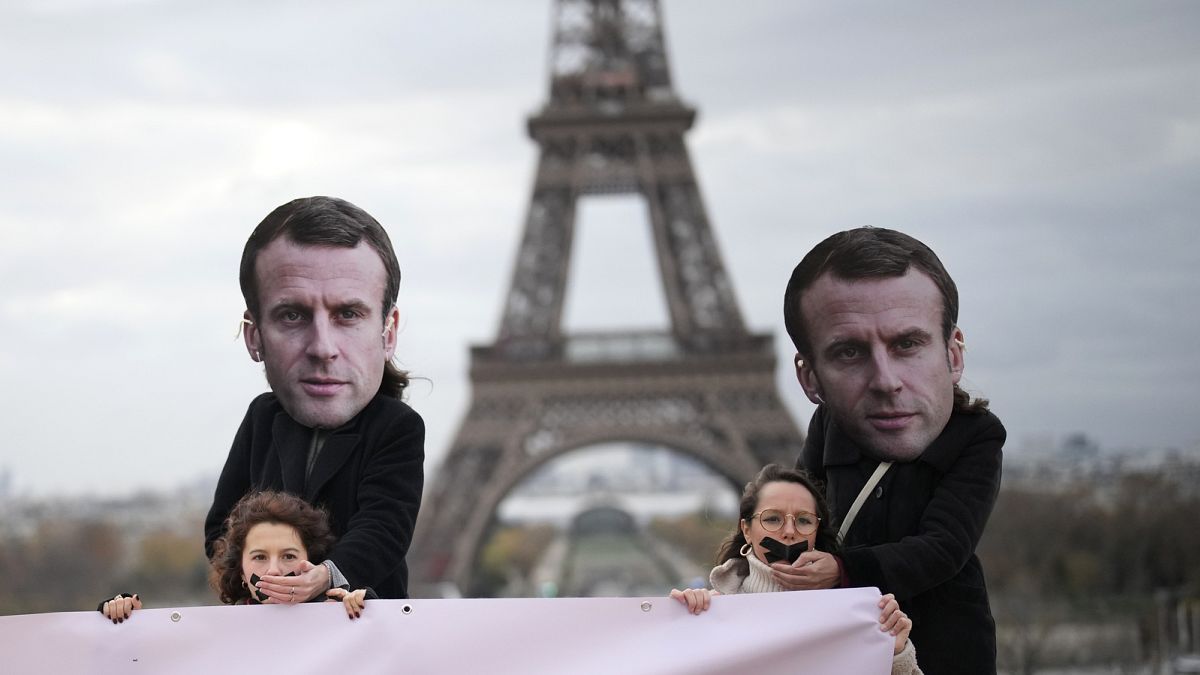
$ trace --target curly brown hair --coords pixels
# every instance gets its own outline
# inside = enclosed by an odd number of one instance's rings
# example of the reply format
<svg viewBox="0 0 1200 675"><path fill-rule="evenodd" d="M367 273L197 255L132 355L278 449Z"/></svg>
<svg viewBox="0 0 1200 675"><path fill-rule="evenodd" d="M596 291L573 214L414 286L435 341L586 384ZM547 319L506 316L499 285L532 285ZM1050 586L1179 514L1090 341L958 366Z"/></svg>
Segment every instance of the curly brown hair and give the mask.
<svg viewBox="0 0 1200 675"><path fill-rule="evenodd" d="M754 479L746 484L739 502L739 520L732 532L719 547L716 562L718 566L731 559L740 561L734 564L739 568L740 575L748 574L748 564L740 552L744 545L748 543L740 527L741 522L746 521L753 517L758 504L759 493L766 484L773 482L787 482L796 483L804 487L813 495L816 505L819 523L816 535L815 550L838 554L840 550L836 531L832 525L830 513L825 497L817 482L802 471L786 468L776 464L767 464Z"/></svg>
<svg viewBox="0 0 1200 675"><path fill-rule="evenodd" d="M215 541L209 576L210 583L217 592L221 603L237 604L250 599L250 590L242 583L242 556L247 534L256 524L269 523L286 525L295 529L305 548L310 562L318 562L324 559L334 543L327 512L311 505L296 496L284 492L263 491L248 493L234 506L226 520L222 536Z"/></svg>

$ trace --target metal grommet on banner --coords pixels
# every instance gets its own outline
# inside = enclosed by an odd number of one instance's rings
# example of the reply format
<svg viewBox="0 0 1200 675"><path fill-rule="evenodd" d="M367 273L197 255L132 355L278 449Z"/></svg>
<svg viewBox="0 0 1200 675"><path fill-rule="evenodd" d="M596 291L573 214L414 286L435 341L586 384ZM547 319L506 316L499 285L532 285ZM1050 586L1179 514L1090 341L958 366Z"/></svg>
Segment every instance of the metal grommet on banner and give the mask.
<svg viewBox="0 0 1200 675"><path fill-rule="evenodd" d="M175 611L170 614L170 620L176 623L180 621L182 617L180 612Z"/></svg>
<svg viewBox="0 0 1200 675"><path fill-rule="evenodd" d="M406 615L411 614L414 608L409 604L404 604L401 609L402 613Z"/></svg>
<svg viewBox="0 0 1200 675"><path fill-rule="evenodd" d="M640 606L643 612L647 612L651 611L652 607L652 603L648 601L643 601Z"/></svg>

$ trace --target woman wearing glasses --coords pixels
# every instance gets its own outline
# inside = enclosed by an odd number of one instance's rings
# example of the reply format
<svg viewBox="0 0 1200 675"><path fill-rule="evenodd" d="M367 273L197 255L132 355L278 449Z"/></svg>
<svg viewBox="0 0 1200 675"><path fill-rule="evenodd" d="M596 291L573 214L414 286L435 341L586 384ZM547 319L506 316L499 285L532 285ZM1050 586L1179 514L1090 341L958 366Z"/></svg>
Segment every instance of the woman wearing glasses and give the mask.
<svg viewBox="0 0 1200 675"><path fill-rule="evenodd" d="M740 519L738 525L720 547L715 568L709 574L713 590L701 589L673 590L670 594L695 614L707 611L712 595L784 591L772 575L772 565L790 565L805 551L817 551L835 555L839 549L836 530L832 527L824 497L805 474L772 464L766 466L744 489L739 505ZM912 622L899 608L893 596L889 594L880 599L880 626L895 637L892 675L920 675L914 648L908 638Z"/></svg>

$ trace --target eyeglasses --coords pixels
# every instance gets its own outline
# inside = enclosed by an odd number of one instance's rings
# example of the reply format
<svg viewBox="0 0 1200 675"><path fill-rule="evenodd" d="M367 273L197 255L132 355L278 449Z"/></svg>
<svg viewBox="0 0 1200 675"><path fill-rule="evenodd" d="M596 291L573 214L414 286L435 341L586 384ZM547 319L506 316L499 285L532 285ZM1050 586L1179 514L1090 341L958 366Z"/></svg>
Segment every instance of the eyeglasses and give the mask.
<svg viewBox="0 0 1200 675"><path fill-rule="evenodd" d="M820 520L816 515L806 512L800 512L793 514L786 514L781 511L773 509L766 509L753 515L749 520L758 518L761 526L769 532L774 532L782 529L788 517L792 518L795 530L802 535L808 535L813 533L817 530Z"/></svg>

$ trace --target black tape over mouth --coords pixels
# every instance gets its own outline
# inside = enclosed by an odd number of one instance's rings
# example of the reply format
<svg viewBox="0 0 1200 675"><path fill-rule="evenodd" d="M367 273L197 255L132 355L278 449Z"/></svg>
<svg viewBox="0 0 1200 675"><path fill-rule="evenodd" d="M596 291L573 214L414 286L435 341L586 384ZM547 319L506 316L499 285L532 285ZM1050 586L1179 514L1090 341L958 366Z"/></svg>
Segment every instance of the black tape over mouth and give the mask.
<svg viewBox="0 0 1200 675"><path fill-rule="evenodd" d="M801 554L809 549L809 545L808 541L802 541L792 545L786 545L768 536L763 538L759 543L765 550L764 556L768 564L781 561L785 561L789 564L793 563L799 558Z"/></svg>
<svg viewBox="0 0 1200 675"><path fill-rule="evenodd" d="M252 599L256 598L259 603L265 602L269 597L267 594L257 587L258 582L261 581L261 577L253 572L249 578L252 594ZM292 571L285 575L281 575L287 577L298 576L298 572Z"/></svg>

